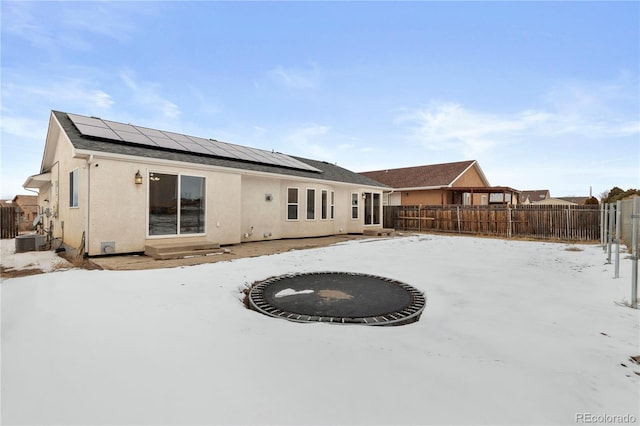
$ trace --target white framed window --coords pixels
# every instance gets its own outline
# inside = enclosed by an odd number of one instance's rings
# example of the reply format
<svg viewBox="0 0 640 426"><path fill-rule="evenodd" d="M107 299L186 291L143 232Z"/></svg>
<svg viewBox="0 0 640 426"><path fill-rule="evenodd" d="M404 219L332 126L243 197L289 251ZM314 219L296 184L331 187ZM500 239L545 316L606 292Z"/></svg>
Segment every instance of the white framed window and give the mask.
<svg viewBox="0 0 640 426"><path fill-rule="evenodd" d="M321 219L324 220L328 219L328 212L329 206L328 191L326 190L321 190Z"/></svg>
<svg viewBox="0 0 640 426"><path fill-rule="evenodd" d="M463 193L463 205L470 205L471 203L471 194L469 193Z"/></svg>
<svg viewBox="0 0 640 426"><path fill-rule="evenodd" d="M488 199L487 195L482 195L481 198L481 204L483 205L487 205L488 203Z"/></svg>
<svg viewBox="0 0 640 426"><path fill-rule="evenodd" d="M315 194L316 190L313 188L307 188L306 207L306 219L309 220L315 220Z"/></svg>
<svg viewBox="0 0 640 426"><path fill-rule="evenodd" d="M299 189L291 187L287 189L287 220L298 220L299 202Z"/></svg>
<svg viewBox="0 0 640 426"><path fill-rule="evenodd" d="M205 207L205 177L177 174L149 172L148 199L148 236L155 236L204 234L206 222Z"/></svg>
<svg viewBox="0 0 640 426"><path fill-rule="evenodd" d="M335 217L335 192L333 191L331 191L330 196L330 219L332 219L332 221Z"/></svg>
<svg viewBox="0 0 640 426"><path fill-rule="evenodd" d="M79 169L76 168L70 172L69 177L69 207L79 207Z"/></svg>
<svg viewBox="0 0 640 426"><path fill-rule="evenodd" d="M360 194L358 193L352 193L351 196L351 218L354 219L358 219L359 215L359 200Z"/></svg>

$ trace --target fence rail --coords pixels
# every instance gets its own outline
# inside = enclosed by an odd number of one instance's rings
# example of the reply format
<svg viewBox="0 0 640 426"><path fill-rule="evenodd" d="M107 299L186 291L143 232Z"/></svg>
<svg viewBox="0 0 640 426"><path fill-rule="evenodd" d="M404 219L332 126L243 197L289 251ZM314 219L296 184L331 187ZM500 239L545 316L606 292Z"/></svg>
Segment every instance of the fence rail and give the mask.
<svg viewBox="0 0 640 426"><path fill-rule="evenodd" d="M556 239L582 241L596 241L600 240L601 224L601 214L598 206L564 206L542 205L510 206L464 206L460 205L428 206L384 206L384 226L406 231L431 231L489 235L508 237L524 237L544 239Z"/></svg>

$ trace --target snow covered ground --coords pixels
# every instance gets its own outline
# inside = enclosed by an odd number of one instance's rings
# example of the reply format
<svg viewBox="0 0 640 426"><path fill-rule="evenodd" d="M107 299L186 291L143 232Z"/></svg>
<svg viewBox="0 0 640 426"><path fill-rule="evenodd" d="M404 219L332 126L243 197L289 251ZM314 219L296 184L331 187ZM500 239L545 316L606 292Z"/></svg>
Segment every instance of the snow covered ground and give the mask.
<svg viewBox="0 0 640 426"><path fill-rule="evenodd" d="M597 245L577 246L583 251L571 251L568 244L498 240L467 237L420 235L392 239L358 240L330 247L174 269L131 271L66 270L2 281L2 424L297 424L581 424L593 419L640 421L640 367L628 360L639 353L639 312L622 305L630 299L631 261L623 256L619 279L613 279L613 265L605 265L606 255ZM427 306L419 322L399 327L377 327L294 323L267 317L244 308L240 301L243 286L279 274L313 271L348 271L379 275L403 281L427 293Z"/></svg>

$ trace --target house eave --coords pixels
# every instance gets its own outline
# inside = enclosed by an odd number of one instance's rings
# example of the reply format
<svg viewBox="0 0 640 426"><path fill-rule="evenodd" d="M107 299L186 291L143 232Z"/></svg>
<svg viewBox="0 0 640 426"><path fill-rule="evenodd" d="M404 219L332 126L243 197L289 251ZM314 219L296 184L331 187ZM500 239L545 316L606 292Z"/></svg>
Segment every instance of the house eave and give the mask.
<svg viewBox="0 0 640 426"><path fill-rule="evenodd" d="M314 182L323 182L343 186L358 186L364 188L369 188L383 191L392 189L390 187L346 182L323 178L321 173L318 178L308 177L303 177L279 173L268 172L228 167L195 163L149 157L141 157L123 154L112 153L101 151L81 149L74 149L74 157L79 158L88 158L93 155L94 160L103 159L108 159L132 162L130 163L153 165L170 165L199 170L238 174L248 176L257 176L293 180L302 180Z"/></svg>
<svg viewBox="0 0 640 426"><path fill-rule="evenodd" d="M45 173L37 174L28 177L23 185L23 188L28 189L39 189L50 184L51 180L51 172L47 172Z"/></svg>

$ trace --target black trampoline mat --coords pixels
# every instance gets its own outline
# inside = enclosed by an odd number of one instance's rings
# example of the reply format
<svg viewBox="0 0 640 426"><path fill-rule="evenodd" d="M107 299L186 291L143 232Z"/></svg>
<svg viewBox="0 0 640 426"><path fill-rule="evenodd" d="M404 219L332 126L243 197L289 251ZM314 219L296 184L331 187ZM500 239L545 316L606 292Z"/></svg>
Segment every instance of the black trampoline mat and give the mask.
<svg viewBox="0 0 640 426"><path fill-rule="evenodd" d="M395 323L410 319L416 321L424 307L425 299L421 292L406 284L390 279L371 275L339 272L311 273L286 275L255 283L250 292L250 301L253 308L268 315L306 322L319 321L324 322L375 323Z"/></svg>

